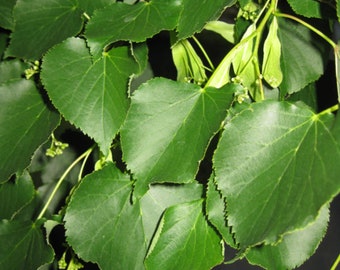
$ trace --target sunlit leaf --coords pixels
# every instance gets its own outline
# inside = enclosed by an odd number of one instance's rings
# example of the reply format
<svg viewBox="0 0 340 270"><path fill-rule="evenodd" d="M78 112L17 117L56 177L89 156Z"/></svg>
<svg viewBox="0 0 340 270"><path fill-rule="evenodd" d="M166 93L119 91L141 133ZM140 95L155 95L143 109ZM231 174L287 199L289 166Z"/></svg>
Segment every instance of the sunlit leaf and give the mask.
<svg viewBox="0 0 340 270"><path fill-rule="evenodd" d="M202 199L190 202L181 204L168 208L165 212L158 229L159 231L153 240L154 241L145 262L147 269L209 269L222 262L223 258L221 242L219 237L213 228L207 222L202 212Z"/></svg>
<svg viewBox="0 0 340 270"><path fill-rule="evenodd" d="M53 103L63 116L93 138L99 145L103 153L106 154L114 136L115 136L124 120L129 104L127 88L129 76L137 70L137 65L133 58L129 55L129 47L126 46L114 48L93 63L90 55L84 40L75 38L71 38L56 46L46 54L42 67L42 80Z"/></svg>
<svg viewBox="0 0 340 270"><path fill-rule="evenodd" d="M226 125L214 157L214 164L218 188L226 201L228 217L228 225L232 227L234 235L241 248L264 242L272 243L277 241L279 236L287 232L305 227L316 218L321 207L340 192L340 167L336 165L340 163L340 121L338 117L334 123L332 114L315 115L308 107L284 102L267 101L253 104L233 117Z"/></svg>
<svg viewBox="0 0 340 270"><path fill-rule="evenodd" d="M210 88L203 90L198 86L193 84L175 82L165 79L157 78L141 86L132 97L132 103L125 123L121 131L121 140L123 152L123 157L128 167L136 177L136 196L141 195L146 191L150 183L155 182L187 183L193 180L198 169L199 162L203 157L207 146L211 138L218 130L233 99L233 94L239 86L230 84L221 89Z"/></svg>
<svg viewBox="0 0 340 270"><path fill-rule="evenodd" d="M142 216L138 200L133 206L131 200L132 183L129 176L123 174L112 164L105 167L101 170L95 172L83 179L80 185L74 193L67 208L64 220L66 229L67 241L81 258L85 260L98 263L101 269L143 269L143 262L146 251L146 246L143 228Z"/></svg>
<svg viewBox="0 0 340 270"><path fill-rule="evenodd" d="M42 231L37 224L33 223L30 221L8 221L4 220L0 222L0 269L20 269L35 270L41 266L50 262L53 260L53 251L52 247L48 245Z"/></svg>

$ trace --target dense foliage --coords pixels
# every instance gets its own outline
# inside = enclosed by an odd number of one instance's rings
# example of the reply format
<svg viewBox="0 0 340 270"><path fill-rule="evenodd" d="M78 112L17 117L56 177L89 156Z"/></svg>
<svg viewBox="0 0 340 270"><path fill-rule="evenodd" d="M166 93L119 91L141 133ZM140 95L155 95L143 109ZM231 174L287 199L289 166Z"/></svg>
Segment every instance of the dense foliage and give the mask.
<svg viewBox="0 0 340 270"><path fill-rule="evenodd" d="M340 86L338 79L339 47L332 37L340 15L340 1L285 0L144 0L0 0L0 247L0 269L123 269L210 269L225 262L224 249L235 250L229 264L240 258L267 269L292 269L304 263L315 251L326 232L329 216L329 204L340 192L340 117L335 113L339 110ZM335 62L335 75L330 78L338 90L338 98L318 90L318 82L329 64ZM167 70L176 69L177 78L159 74L161 68ZM219 45L204 46L206 39L219 40ZM171 52L171 59L166 58L166 51Z"/></svg>

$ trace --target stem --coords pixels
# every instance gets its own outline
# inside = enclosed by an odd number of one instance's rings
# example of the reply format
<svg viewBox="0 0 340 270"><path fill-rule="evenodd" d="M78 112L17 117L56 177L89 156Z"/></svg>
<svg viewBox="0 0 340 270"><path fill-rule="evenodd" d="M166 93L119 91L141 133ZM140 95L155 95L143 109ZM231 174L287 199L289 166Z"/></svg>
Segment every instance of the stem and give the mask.
<svg viewBox="0 0 340 270"><path fill-rule="evenodd" d="M337 46L335 42L319 30L314 27L306 22L292 15L278 12L274 12L276 13L274 15L278 17L282 17L291 19L303 25L318 35L326 41L335 49Z"/></svg>
<svg viewBox="0 0 340 270"><path fill-rule="evenodd" d="M192 36L192 38L195 42L203 54L207 61L211 69L213 70L215 69L213 65L211 60L210 59L208 55L201 44L195 36Z"/></svg>
<svg viewBox="0 0 340 270"><path fill-rule="evenodd" d="M93 151L94 147L93 145L91 148L90 148L75 160L66 170L60 178L57 183L49 197L43 208L37 218L37 220L41 219L44 215L47 209L55 195L57 191L68 174L75 166L79 161L86 157Z"/></svg>
<svg viewBox="0 0 340 270"><path fill-rule="evenodd" d="M322 115L335 112L335 111L339 110L339 104L335 104L337 105L333 105L333 106L326 109L320 112L318 115Z"/></svg>
<svg viewBox="0 0 340 270"><path fill-rule="evenodd" d="M339 254L336 260L332 266L330 270L336 270L337 267L340 263L340 254Z"/></svg>

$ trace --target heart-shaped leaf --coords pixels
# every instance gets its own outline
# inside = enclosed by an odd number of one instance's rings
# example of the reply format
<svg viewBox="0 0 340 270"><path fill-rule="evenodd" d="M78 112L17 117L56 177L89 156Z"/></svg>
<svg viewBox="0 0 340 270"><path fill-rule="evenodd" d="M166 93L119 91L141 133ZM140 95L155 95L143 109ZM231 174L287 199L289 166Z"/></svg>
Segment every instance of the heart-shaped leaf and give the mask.
<svg viewBox="0 0 340 270"><path fill-rule="evenodd" d="M214 164L216 175L216 183L227 203L228 225L232 227L237 242L243 248L264 242L269 243L277 242L279 236L287 232L305 227L316 218L321 207L340 192L340 167L335 164L340 164L340 119L334 123L332 114L325 114L316 115L306 106L299 106L284 102L267 101L254 104L237 114L226 124L225 129L214 156Z"/></svg>
<svg viewBox="0 0 340 270"><path fill-rule="evenodd" d="M92 63L91 57L84 40L77 38L71 38L56 46L45 55L42 67L42 80L53 103L63 116L93 138L99 145L102 152L106 154L114 136L116 135L125 118L129 104L127 93L127 87L129 76L138 70L138 66L129 52L129 47L124 46L115 48L108 52L103 53L102 57Z"/></svg>
<svg viewBox="0 0 340 270"><path fill-rule="evenodd" d="M142 85L132 96L132 103L125 123L121 131L121 140L123 152L123 157L128 167L137 178L136 187L136 195L141 196L147 189L149 184L153 182L164 182L183 183L192 181L198 169L199 162L203 157L207 146L211 138L219 129L233 98L233 94L239 86L230 84L221 89L210 88L202 90L198 85L186 83L180 83L165 79L157 78Z"/></svg>

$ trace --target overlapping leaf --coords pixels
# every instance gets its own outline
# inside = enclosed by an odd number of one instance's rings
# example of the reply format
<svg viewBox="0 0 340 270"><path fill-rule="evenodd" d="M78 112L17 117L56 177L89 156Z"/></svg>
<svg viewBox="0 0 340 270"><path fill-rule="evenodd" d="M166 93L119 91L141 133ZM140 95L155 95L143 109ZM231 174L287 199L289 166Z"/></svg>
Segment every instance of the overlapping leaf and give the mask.
<svg viewBox="0 0 340 270"><path fill-rule="evenodd" d="M116 0L95 0L97 1L89 0L80 0L82 1L78 1L79 8L86 12L88 14L86 15L92 16L93 12L98 9L100 9L105 7L116 2Z"/></svg>
<svg viewBox="0 0 340 270"><path fill-rule="evenodd" d="M30 221L5 221L0 221L0 269L19 269L36 270L41 266L50 262L53 260L53 248L47 244L39 225Z"/></svg>
<svg viewBox="0 0 340 270"><path fill-rule="evenodd" d="M213 1L205 0L200 1L198 5L197 0L184 0L183 11L182 11L178 21L177 32L178 30L178 38L181 39L187 38L191 36L195 33L201 31L206 23L210 21L215 20L220 16L222 12L225 8L233 5L237 0L217 0Z"/></svg>
<svg viewBox="0 0 340 270"><path fill-rule="evenodd" d="M340 190L340 169L338 165L340 161L340 120L339 116L334 124L332 114L315 115L309 108L284 102L268 101L252 105L235 116L226 126L214 157L214 163L218 188L227 202L228 225L232 227L237 242L241 248L263 242L272 243L278 240L278 236L286 232L302 228L315 219L321 206L332 199Z"/></svg>
<svg viewBox="0 0 340 270"><path fill-rule="evenodd" d="M319 216L315 221L304 228L284 235L283 240L275 246L267 245L252 248L247 254L247 259L253 264L259 265L266 269L293 269L305 262L315 251L326 232L329 216L328 208L325 205L321 210Z"/></svg>
<svg viewBox="0 0 340 270"><path fill-rule="evenodd" d="M116 3L96 12L86 27L86 33L93 55L98 56L102 51L105 46L119 40L129 40L138 42L145 41L146 39L163 30L169 30L175 28L178 20L178 16L181 11L182 0L153 0L151 1L142 1L134 5L131 5L119 2Z"/></svg>
<svg viewBox="0 0 340 270"><path fill-rule="evenodd" d="M198 86L193 84L175 82L165 79L157 78L143 85L133 94L131 106L125 123L121 131L121 140L123 152L123 157L128 167L136 177L136 196L143 194L147 189L150 182L164 182L183 183L192 181L198 169L199 161L203 158L205 150L211 138L219 128L233 99L233 94L239 86L230 84L221 89L210 88L203 90Z"/></svg>
<svg viewBox="0 0 340 270"><path fill-rule="evenodd" d="M153 242L145 263L147 269L210 269L217 264L221 263L223 260L222 248L220 238L215 231L207 222L202 212L202 199L190 202L181 204L168 208L165 212Z"/></svg>
<svg viewBox="0 0 340 270"><path fill-rule="evenodd" d="M183 185L152 185L146 194L141 198L140 203L143 215L143 225L147 243L150 241L157 227L161 217L163 213L168 207L179 204L196 200L200 199L202 195L203 191L202 185L195 183L191 183Z"/></svg>
<svg viewBox="0 0 340 270"><path fill-rule="evenodd" d="M83 179L80 185L73 195L68 207L64 218L68 242L82 259L98 263L101 269L143 269L143 262L146 251L146 246L143 228L142 217L138 200L133 206L130 202L132 188L130 179L128 175L124 175L112 164L111 164Z"/></svg>
<svg viewBox="0 0 340 270"><path fill-rule="evenodd" d="M0 185L0 219L11 219L24 207L34 198L35 193L34 186L32 180L26 171L24 174L16 179L15 182L9 181Z"/></svg>
<svg viewBox="0 0 340 270"><path fill-rule="evenodd" d="M0 85L0 154L1 158L0 169L0 182L5 181L14 173L22 170L29 165L30 159L37 147L46 141L52 131L59 123L60 119L59 115L52 111L44 102L43 98L32 81L23 79L6 82Z"/></svg>
<svg viewBox="0 0 340 270"><path fill-rule="evenodd" d="M129 47L117 47L108 52L103 54L98 60L92 63L90 55L84 40L76 38L71 38L56 46L46 54L42 67L42 80L53 103L63 116L90 136L94 138L99 145L103 153L107 153L112 140L118 131L125 118L129 103L127 95L127 87L129 76L133 73L138 70L138 66L129 53Z"/></svg>
<svg viewBox="0 0 340 270"><path fill-rule="evenodd" d="M81 30L82 26L81 10L77 9L77 0L18 0L13 12L15 23L14 31L11 35L11 41L6 54L9 56L13 56L33 60L40 59L43 53L45 53L49 48L67 38L75 35Z"/></svg>
<svg viewBox="0 0 340 270"><path fill-rule="evenodd" d="M318 43L316 39L312 39L310 31L306 28L304 26L298 25L286 20L278 19L279 26L278 33L282 48L281 67L283 75L283 79L280 87L281 93L283 96L287 93L291 93L296 92L307 86L310 83L316 81L323 73L324 67L323 57L320 48L325 45L318 44L318 48L314 44Z"/></svg>

